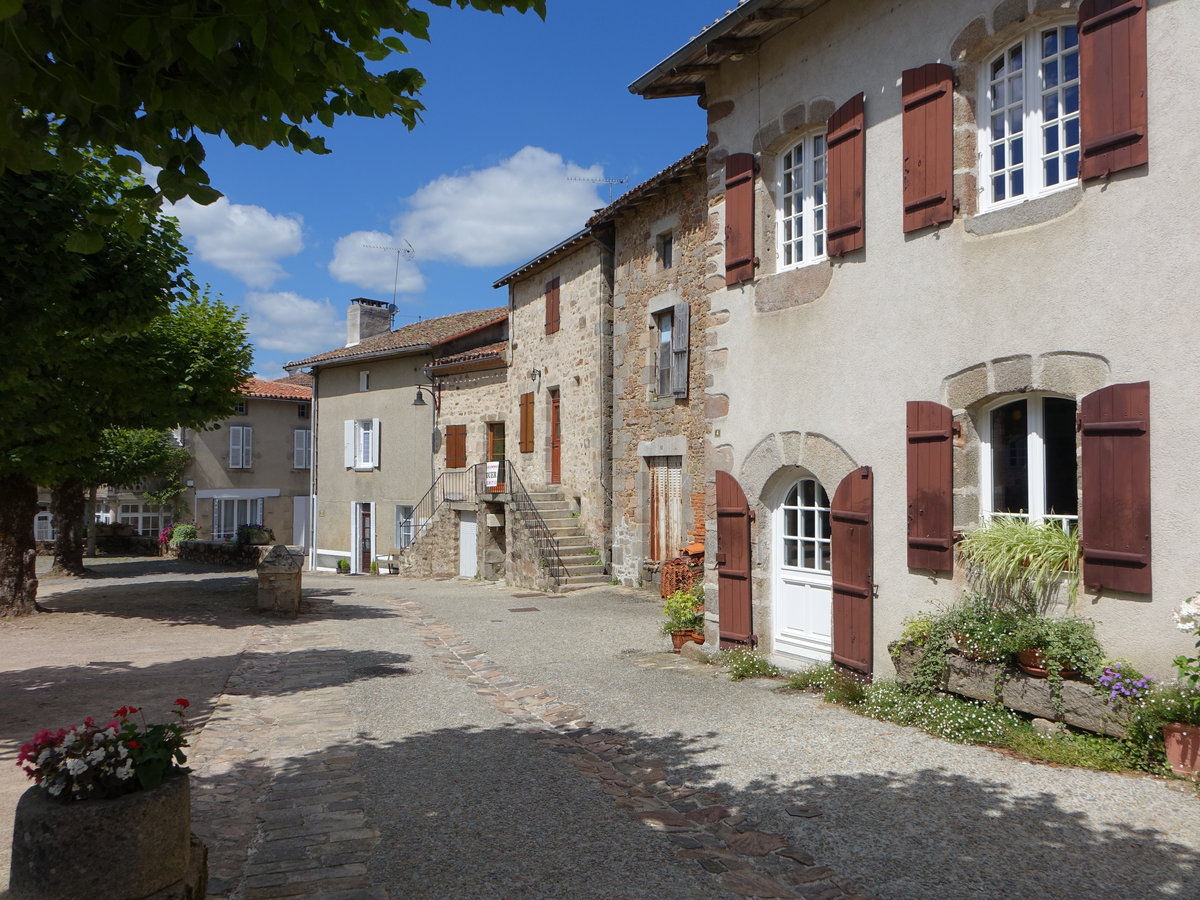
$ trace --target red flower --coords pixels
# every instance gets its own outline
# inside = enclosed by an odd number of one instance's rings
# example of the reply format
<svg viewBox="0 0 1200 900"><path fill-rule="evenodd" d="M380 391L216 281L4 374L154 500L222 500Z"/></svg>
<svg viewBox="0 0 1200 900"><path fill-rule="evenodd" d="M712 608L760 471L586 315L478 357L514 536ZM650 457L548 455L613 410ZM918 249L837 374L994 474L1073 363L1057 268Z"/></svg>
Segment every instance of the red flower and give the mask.
<svg viewBox="0 0 1200 900"><path fill-rule="evenodd" d="M190 704L188 700L184 698L179 698L174 701L174 705L184 709L188 708Z"/></svg>
<svg viewBox="0 0 1200 900"><path fill-rule="evenodd" d="M141 745L135 740L130 740L127 742L127 746L132 749L139 749Z"/></svg>

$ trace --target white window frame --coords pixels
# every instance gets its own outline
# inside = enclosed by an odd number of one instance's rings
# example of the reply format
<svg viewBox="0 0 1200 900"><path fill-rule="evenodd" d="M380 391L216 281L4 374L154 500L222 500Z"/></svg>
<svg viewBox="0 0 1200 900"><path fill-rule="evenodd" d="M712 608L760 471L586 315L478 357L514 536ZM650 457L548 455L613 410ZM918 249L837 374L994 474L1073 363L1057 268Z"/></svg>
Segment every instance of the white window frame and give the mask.
<svg viewBox="0 0 1200 900"><path fill-rule="evenodd" d="M673 359L672 346L672 335L674 328L674 307L668 307L653 314L656 340L654 351L655 369L655 391L658 398L668 398L672 396L672 380L671 375Z"/></svg>
<svg viewBox="0 0 1200 900"><path fill-rule="evenodd" d="M1047 399L1067 400L1078 405L1074 398L1048 393L1029 393L1018 396L1006 396L984 407L979 416L978 429L980 440L980 520L986 522L998 517L1027 519L1033 522L1056 521L1065 529L1077 526L1079 515L1051 515L1046 513L1046 476L1043 402ZM1029 508L1025 513L999 512L994 511L994 481L992 447L992 414L995 410L1025 399L1028 417L1027 426L1026 464L1028 471L1028 492Z"/></svg>
<svg viewBox="0 0 1200 900"><path fill-rule="evenodd" d="M230 540L237 537L238 526L250 524L264 525L264 498L214 498L212 514L212 540ZM222 515L228 507L223 508L221 504L233 504L232 515Z"/></svg>
<svg viewBox="0 0 1200 900"><path fill-rule="evenodd" d="M311 441L312 433L310 428L295 428L294 432L293 451L293 469L306 470L311 468Z"/></svg>
<svg viewBox="0 0 1200 900"><path fill-rule="evenodd" d="M118 523L132 525L137 535L157 537L163 526L169 519L170 511L169 507L165 505L126 503L118 506Z"/></svg>
<svg viewBox="0 0 1200 900"><path fill-rule="evenodd" d="M251 469L253 465L253 427L246 425L230 425L229 430L229 448L228 469Z"/></svg>
<svg viewBox="0 0 1200 900"><path fill-rule="evenodd" d="M370 388L370 370L359 370L359 392L367 392Z"/></svg>
<svg viewBox="0 0 1200 900"><path fill-rule="evenodd" d="M780 538L779 557L781 570L831 576L831 525L829 521L830 506L821 504L822 496L828 505L829 499L822 485L816 478L810 476L798 479L786 492L778 510L779 522L777 532ZM802 549L803 544L812 544L815 566L804 566ZM796 544L796 565L787 563L787 546L790 541ZM803 486L806 482L813 485L813 504L804 503ZM806 512L813 512L813 528L811 534L806 533L804 522ZM787 512L796 512L796 524L794 533L790 533L787 523ZM789 504L788 500L793 488L796 492L796 504Z"/></svg>
<svg viewBox="0 0 1200 900"><path fill-rule="evenodd" d="M362 471L369 471L380 467L380 420L376 418L364 419L344 420L344 468Z"/></svg>
<svg viewBox="0 0 1200 900"><path fill-rule="evenodd" d="M411 545L415 535L415 507L411 505L397 504L395 508L395 525L394 548L403 549Z"/></svg>
<svg viewBox="0 0 1200 900"><path fill-rule="evenodd" d="M827 180L825 130L805 132L778 157L777 253L778 271L784 271L817 263L827 259Z"/></svg>
<svg viewBox="0 0 1200 900"><path fill-rule="evenodd" d="M1079 98L1078 35L1074 21L1061 21L1042 23L986 60L980 69L979 84L980 110L979 121L980 212L1009 207L1077 185L1080 154L1079 131ZM1055 31L1056 52L1043 60L1043 35ZM1020 167L1023 181L1021 193L1013 195L1011 173ZM1022 62L1019 75L1010 71L1011 54L1019 48ZM1046 163L1054 159L1059 180L1051 184L1046 175ZM996 200L994 178L1005 179L1004 198ZM1044 74L1052 62L1057 84L1046 86ZM1068 56L1074 59L1075 78L1064 78ZM1049 97L1058 114L1050 119L1044 114ZM995 137L995 118L1003 118L1004 135ZM993 65L1004 60L1003 74L993 78ZM1004 166L997 169L994 155L1000 149ZM1066 112L1072 90L1075 109ZM1069 163L1075 167L1075 177L1067 177ZM1074 45L1064 50L1064 42L1074 36ZM1021 132L1014 131L1013 120L1020 120ZM1014 87L1020 91L1020 98L1013 101ZM1019 150L1021 162L1013 161ZM1049 143L1058 149L1046 151Z"/></svg>

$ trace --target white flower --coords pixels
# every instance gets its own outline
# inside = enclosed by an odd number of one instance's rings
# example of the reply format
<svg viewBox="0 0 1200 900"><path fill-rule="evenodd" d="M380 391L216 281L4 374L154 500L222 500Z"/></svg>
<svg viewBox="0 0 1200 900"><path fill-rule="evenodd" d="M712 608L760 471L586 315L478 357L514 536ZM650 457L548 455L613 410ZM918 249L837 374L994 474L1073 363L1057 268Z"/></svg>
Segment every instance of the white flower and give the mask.
<svg viewBox="0 0 1200 900"><path fill-rule="evenodd" d="M127 780L132 777L133 771L132 761L130 759L122 766L116 769L115 773L119 780Z"/></svg>
<svg viewBox="0 0 1200 900"><path fill-rule="evenodd" d="M69 775L76 776L86 771L88 766L84 760L75 758L67 759L66 766Z"/></svg>
<svg viewBox="0 0 1200 900"><path fill-rule="evenodd" d="M101 747L94 750L87 755L87 761L94 764L100 762L106 756L106 752L105 748Z"/></svg>
<svg viewBox="0 0 1200 900"><path fill-rule="evenodd" d="M57 781L50 783L48 790L51 795L57 797L63 791L63 784Z"/></svg>

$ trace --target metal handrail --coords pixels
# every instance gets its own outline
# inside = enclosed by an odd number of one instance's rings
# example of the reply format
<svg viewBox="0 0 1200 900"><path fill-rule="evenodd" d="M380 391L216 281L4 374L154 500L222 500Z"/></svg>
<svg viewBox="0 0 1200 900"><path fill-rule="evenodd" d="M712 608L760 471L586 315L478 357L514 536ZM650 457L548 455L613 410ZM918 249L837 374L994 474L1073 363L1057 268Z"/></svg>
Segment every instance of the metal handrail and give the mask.
<svg viewBox="0 0 1200 900"><path fill-rule="evenodd" d="M542 559L547 560L547 569L556 589L561 583L562 579L568 576L569 572L559 553L558 543L537 508L512 464L505 461L508 491L512 499L512 503L525 525L534 532L534 540Z"/></svg>
<svg viewBox="0 0 1200 900"><path fill-rule="evenodd" d="M453 501L473 499L474 474L473 468L460 471L443 471L433 483L428 491L413 507L412 513L402 524L402 529L407 527L412 529L412 536L406 546L412 546L425 534L442 506ZM419 526L413 527L414 522L419 522Z"/></svg>

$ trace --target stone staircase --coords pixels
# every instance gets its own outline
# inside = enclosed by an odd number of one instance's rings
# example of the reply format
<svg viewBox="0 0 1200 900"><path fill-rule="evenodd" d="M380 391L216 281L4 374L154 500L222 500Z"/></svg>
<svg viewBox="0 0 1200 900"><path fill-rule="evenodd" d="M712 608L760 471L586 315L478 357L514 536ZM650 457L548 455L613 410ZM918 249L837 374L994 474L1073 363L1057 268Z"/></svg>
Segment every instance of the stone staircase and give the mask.
<svg viewBox="0 0 1200 900"><path fill-rule="evenodd" d="M529 496L557 543L560 557L568 575L560 581L559 590L564 592L609 583L609 576L576 517L572 515L572 504L565 499L561 491L530 491Z"/></svg>

